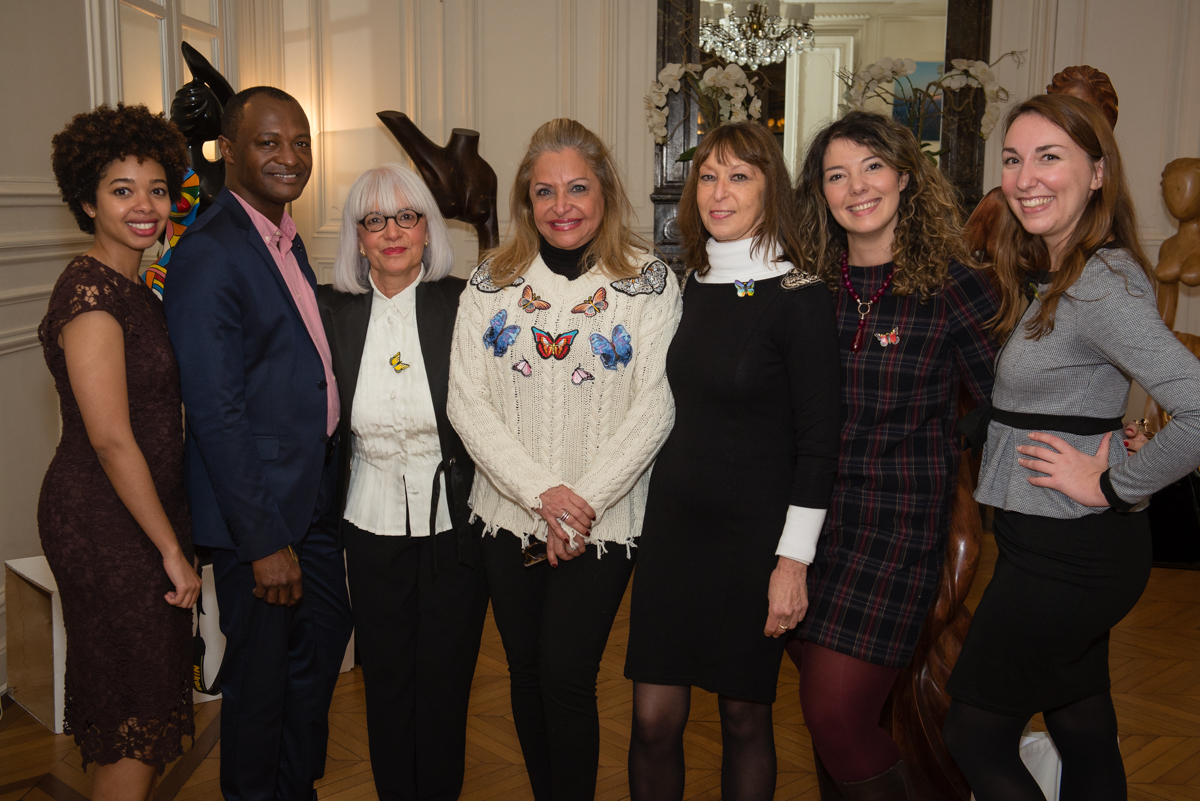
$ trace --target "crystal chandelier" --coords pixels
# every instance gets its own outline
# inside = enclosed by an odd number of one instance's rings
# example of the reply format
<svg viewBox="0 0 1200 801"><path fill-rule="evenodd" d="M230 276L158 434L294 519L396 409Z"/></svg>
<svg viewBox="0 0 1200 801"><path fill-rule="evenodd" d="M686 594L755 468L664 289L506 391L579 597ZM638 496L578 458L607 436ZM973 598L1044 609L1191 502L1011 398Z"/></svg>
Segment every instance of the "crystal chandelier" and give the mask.
<svg viewBox="0 0 1200 801"><path fill-rule="evenodd" d="M790 55L797 55L812 48L814 41L814 31L808 23L814 14L814 4L781 3L777 0L766 2L704 2L699 31L699 48L730 62L756 70L760 65L782 62ZM732 5L732 13L726 14L726 5Z"/></svg>

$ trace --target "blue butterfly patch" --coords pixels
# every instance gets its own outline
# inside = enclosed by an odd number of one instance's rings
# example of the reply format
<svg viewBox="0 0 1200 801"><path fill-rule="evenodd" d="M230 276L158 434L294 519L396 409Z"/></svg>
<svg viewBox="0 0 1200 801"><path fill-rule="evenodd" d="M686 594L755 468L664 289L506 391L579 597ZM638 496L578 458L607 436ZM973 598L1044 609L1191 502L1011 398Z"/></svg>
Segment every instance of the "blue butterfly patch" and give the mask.
<svg viewBox="0 0 1200 801"><path fill-rule="evenodd" d="M600 357L602 365L605 369L616 370L618 366L627 365L631 360L633 353L630 336L622 324L618 324L613 328L611 341L598 333L592 333L589 339L593 353Z"/></svg>
<svg viewBox="0 0 1200 801"><path fill-rule="evenodd" d="M520 332L521 327L517 325L505 326L508 312L502 308L492 319L483 336L484 349L491 349L496 357L503 357Z"/></svg>

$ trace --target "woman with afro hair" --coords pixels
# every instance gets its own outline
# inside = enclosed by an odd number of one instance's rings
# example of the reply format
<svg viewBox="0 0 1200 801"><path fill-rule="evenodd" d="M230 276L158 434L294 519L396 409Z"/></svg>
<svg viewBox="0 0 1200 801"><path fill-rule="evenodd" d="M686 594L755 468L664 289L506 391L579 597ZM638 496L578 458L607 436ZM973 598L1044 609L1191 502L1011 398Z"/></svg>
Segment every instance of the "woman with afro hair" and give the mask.
<svg viewBox="0 0 1200 801"><path fill-rule="evenodd" d="M159 300L137 277L143 252L161 237L187 165L183 136L160 114L152 114L145 106L116 105L77 115L53 140L52 167L61 192L82 230L95 236L92 247L69 263L54 288L38 334L61 401L62 437L41 488L37 517L41 542L61 594L67 641L65 728L80 746L83 764L95 762L93 799L149 799L158 773L182 753L182 736L194 734L191 701L191 611L201 587L193 560L189 514L182 479L183 445L180 376Z"/></svg>

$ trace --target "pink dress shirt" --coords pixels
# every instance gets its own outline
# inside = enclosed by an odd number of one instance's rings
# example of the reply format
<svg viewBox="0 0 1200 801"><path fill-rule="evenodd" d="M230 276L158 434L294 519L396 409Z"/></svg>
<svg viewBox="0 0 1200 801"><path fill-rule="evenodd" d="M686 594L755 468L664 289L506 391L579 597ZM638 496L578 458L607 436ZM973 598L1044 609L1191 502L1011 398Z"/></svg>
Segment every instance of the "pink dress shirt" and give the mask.
<svg viewBox="0 0 1200 801"><path fill-rule="evenodd" d="M314 291L303 274L291 249L297 230L294 220L285 211L279 227L252 207L236 193L231 192L246 211L270 252L290 292L302 319L319 354L324 368L327 394L327 434L331 436L336 431L340 414L340 404L336 380L333 373L331 353L321 320Z"/></svg>

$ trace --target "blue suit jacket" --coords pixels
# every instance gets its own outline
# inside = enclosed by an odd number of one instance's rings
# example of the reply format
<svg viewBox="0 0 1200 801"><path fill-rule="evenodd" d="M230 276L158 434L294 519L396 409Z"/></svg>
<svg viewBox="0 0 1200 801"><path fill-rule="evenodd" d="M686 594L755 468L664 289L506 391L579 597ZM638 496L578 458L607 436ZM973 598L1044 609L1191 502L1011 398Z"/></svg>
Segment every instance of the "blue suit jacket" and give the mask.
<svg viewBox="0 0 1200 801"><path fill-rule="evenodd" d="M303 539L313 520L326 449L327 402L324 367L279 269L242 205L224 188L213 204L185 233L173 252L163 293L170 337L179 361L185 410L186 443L184 473L193 519L193 538L197 545L235 550L240 562L261 558ZM303 273L315 290L316 282L298 235L292 249Z"/></svg>

